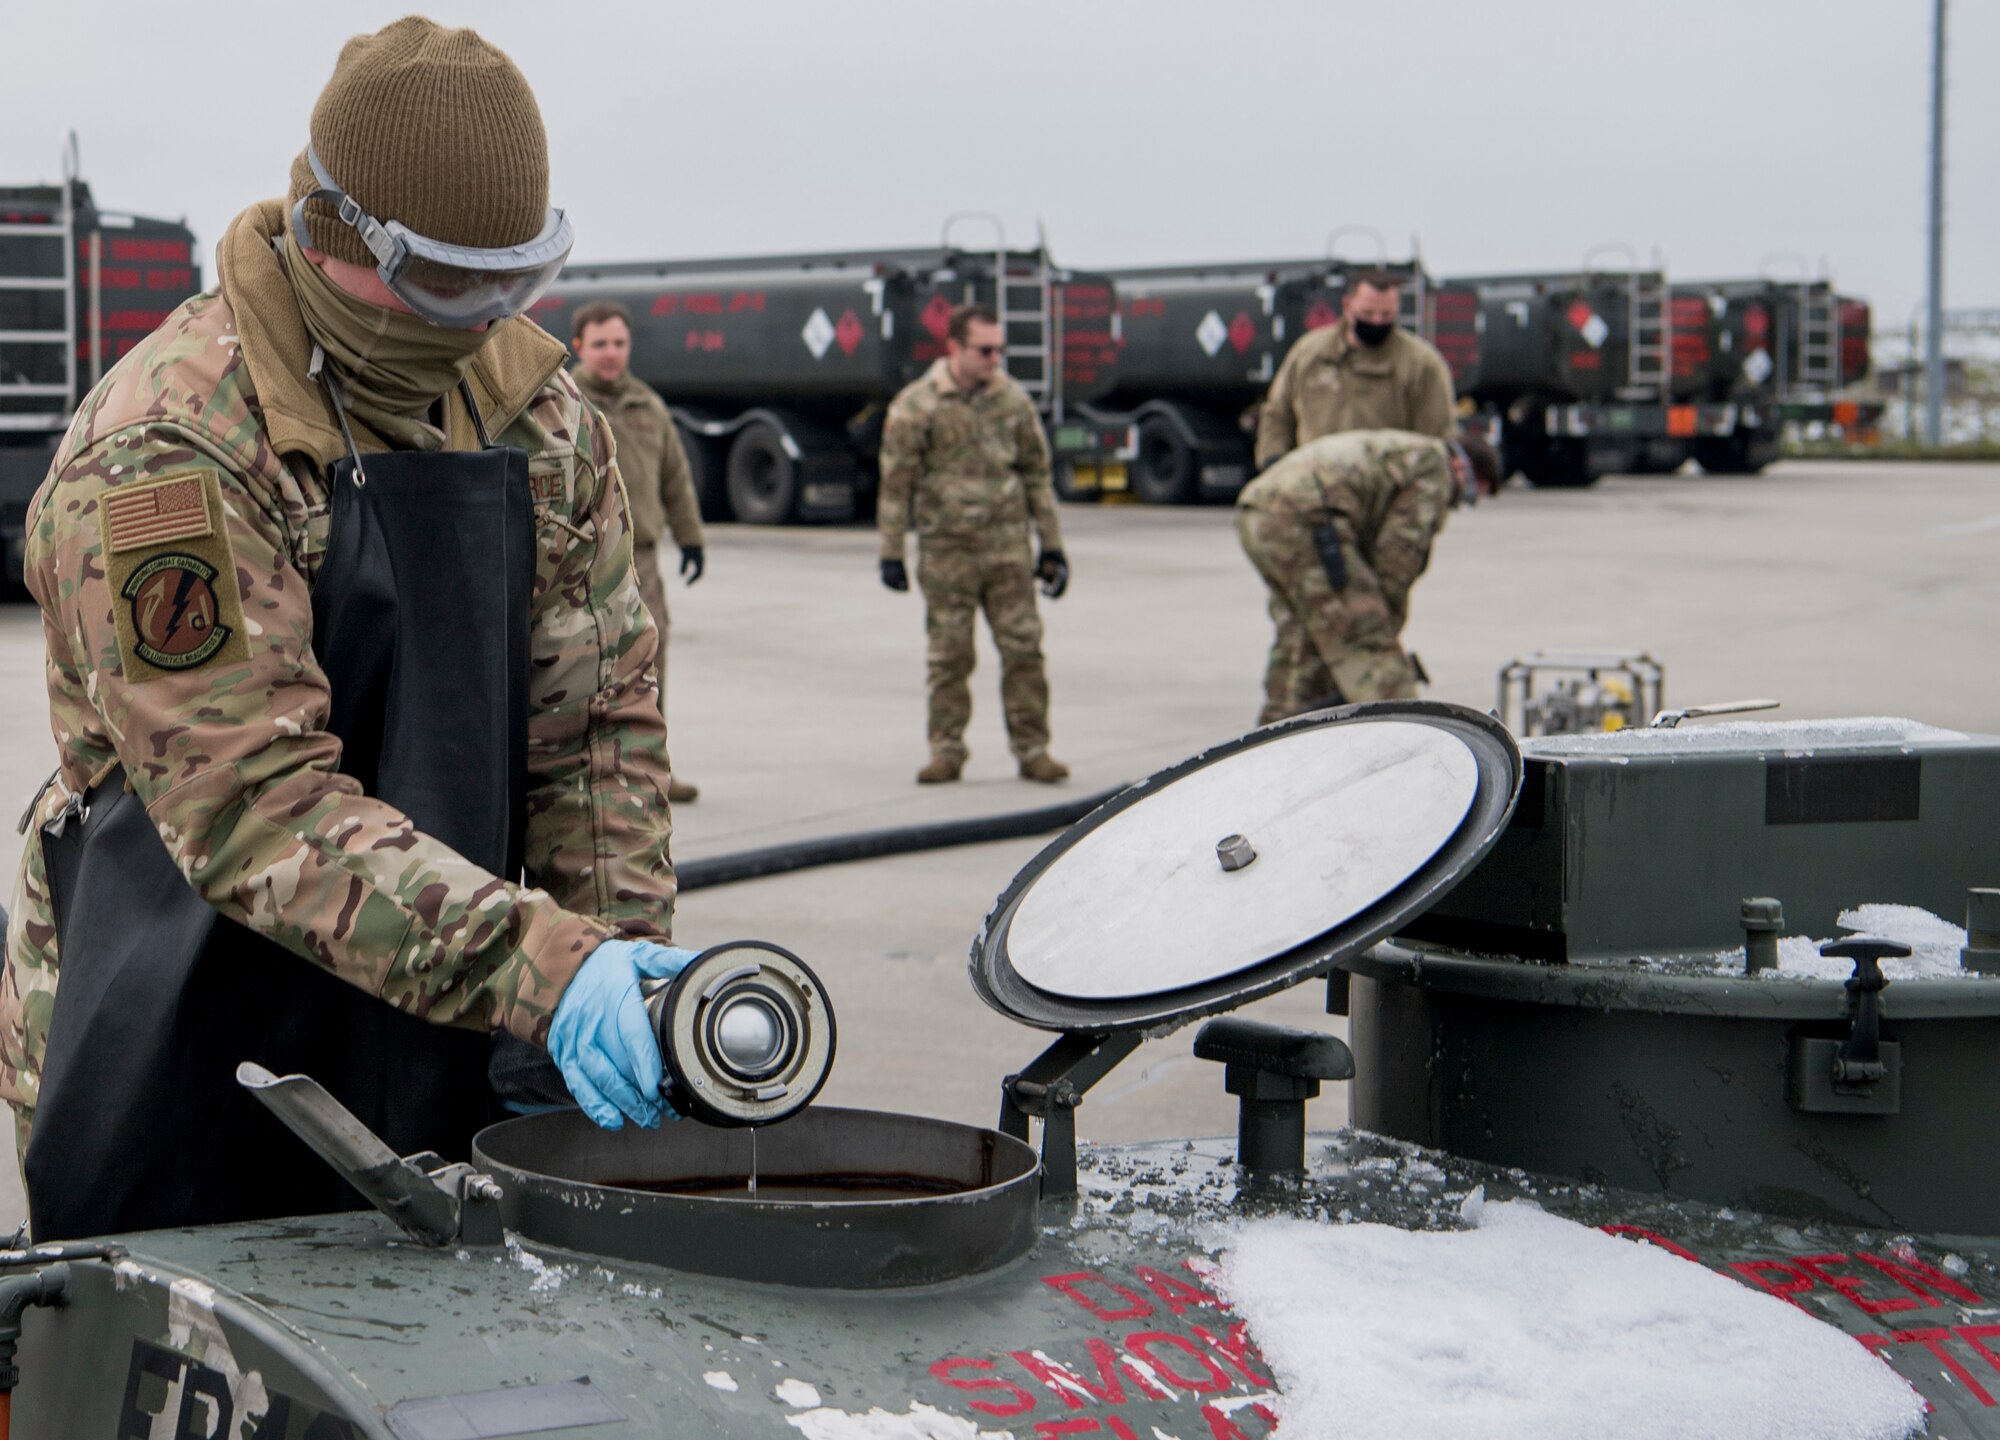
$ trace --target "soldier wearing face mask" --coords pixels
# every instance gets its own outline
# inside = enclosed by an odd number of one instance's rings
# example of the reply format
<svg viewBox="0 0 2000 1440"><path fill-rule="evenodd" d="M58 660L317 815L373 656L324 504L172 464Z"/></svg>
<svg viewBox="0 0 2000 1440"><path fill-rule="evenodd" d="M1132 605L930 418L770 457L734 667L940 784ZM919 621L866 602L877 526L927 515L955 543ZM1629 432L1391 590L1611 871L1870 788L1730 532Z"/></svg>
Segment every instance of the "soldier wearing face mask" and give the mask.
<svg viewBox="0 0 2000 1440"><path fill-rule="evenodd" d="M1399 276L1381 268L1356 274L1343 297L1341 322L1301 336L1283 362L1260 412L1255 455L1260 471L1301 445L1326 435L1366 429L1391 429L1449 439L1454 431L1454 394L1448 366L1434 346L1397 326L1401 296Z"/></svg>

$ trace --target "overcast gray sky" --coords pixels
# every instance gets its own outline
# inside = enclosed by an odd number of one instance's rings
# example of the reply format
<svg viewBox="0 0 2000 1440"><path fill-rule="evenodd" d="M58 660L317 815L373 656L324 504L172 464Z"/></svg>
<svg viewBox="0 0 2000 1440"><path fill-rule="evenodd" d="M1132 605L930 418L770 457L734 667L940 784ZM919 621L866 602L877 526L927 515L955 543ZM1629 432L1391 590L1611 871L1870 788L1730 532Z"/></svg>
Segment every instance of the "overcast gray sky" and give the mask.
<svg viewBox="0 0 2000 1440"><path fill-rule="evenodd" d="M1026 0L951 5L900 0L738 0L712 4L493 1L434 5L441 22L473 25L516 58L535 86L551 131L556 199L576 221L579 259L622 259L930 242L952 209L997 210L1022 242L1045 216L1058 258L1079 265L1316 254L1334 225L1374 225L1402 252L1414 232L1437 273L1570 266L1600 240L1660 249L1678 276L1755 273L1770 254L1802 255L1875 303L1877 331L1900 330L1923 295L1929 0L1409 0L1364 6L1312 0ZM5 0L9 82L0 94L0 184L54 177L61 131L79 130L85 174L105 207L189 218L205 253L244 203L279 192L342 39L407 12L407 4L102 0L87 6ZM1948 303L2000 305L2000 133L2000 4L1958 0L1951 12Z"/></svg>

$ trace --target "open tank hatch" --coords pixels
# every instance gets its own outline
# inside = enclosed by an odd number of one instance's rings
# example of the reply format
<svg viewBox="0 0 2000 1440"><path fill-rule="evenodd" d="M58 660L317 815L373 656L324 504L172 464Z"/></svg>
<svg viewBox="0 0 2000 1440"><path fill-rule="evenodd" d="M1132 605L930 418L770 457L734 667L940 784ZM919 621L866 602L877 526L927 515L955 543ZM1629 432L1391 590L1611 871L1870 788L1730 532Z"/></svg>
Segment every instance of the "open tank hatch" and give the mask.
<svg viewBox="0 0 2000 1440"><path fill-rule="evenodd" d="M575 1111L514 1119L489 1128L474 1140L475 1163L503 1185L502 1212L507 1228L532 1243L734 1279L833 1289L877 1289L931 1284L993 1269L1027 1253L1037 1234L1039 1163L1031 1146L997 1132L923 1117L812 1106L789 1119L754 1131L672 1121L658 1129L601 1130ZM757 1194L748 1192L754 1145Z"/></svg>

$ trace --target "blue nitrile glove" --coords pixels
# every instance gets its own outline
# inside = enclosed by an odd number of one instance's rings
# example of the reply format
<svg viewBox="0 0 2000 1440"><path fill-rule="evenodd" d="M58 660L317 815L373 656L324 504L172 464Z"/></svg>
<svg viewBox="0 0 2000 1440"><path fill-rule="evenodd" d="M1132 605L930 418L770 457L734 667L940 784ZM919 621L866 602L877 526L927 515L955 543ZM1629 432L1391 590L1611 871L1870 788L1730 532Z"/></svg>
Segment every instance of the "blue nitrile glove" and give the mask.
<svg viewBox="0 0 2000 1440"><path fill-rule="evenodd" d="M659 1125L666 1109L660 1095L664 1074L658 1040L640 994L640 979L671 979L696 957L696 952L645 941L605 940L587 958L559 1000L550 1026L548 1051L585 1115L602 1128L618 1130L628 1117L649 1128Z"/></svg>

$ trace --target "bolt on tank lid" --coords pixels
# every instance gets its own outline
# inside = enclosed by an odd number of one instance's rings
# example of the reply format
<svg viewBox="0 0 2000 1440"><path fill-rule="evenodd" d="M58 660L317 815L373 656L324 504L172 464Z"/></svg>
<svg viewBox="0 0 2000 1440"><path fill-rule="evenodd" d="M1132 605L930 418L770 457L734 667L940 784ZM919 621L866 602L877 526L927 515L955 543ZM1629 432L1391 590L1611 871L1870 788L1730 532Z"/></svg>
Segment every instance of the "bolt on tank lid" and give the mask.
<svg viewBox="0 0 2000 1440"><path fill-rule="evenodd" d="M1019 873L988 914L970 956L974 988L988 1004L1022 1023L1051 1030L1092 1031L1179 1024L1296 984L1363 950L1441 898L1490 848L1512 814L1523 768L1514 740L1496 720L1463 707L1429 702L1388 702L1325 710L1264 728L1185 760L1127 789L1056 838Z"/></svg>

